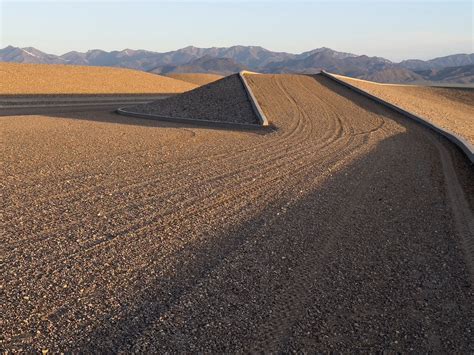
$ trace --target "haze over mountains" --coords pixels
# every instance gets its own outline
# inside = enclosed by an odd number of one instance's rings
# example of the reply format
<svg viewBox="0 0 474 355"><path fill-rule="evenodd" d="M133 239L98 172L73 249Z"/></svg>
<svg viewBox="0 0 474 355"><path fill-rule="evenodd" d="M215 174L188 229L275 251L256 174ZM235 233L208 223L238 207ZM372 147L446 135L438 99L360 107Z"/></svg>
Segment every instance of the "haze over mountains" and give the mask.
<svg viewBox="0 0 474 355"><path fill-rule="evenodd" d="M73 51L59 56L45 53L32 47L21 48L9 46L0 50L0 61L7 62L82 65L123 67L162 74L195 72L202 73L215 73L227 75L245 69L268 73L315 73L322 69L339 74L375 81L400 83L432 81L466 84L474 84L474 54L456 54L424 61L416 59L406 60L396 63L384 58L340 52L324 47L297 54L282 52L274 52L258 46L237 46L217 48L199 48L191 46L173 51L161 53L144 50L133 50L129 49L109 52L97 49L84 52Z"/></svg>

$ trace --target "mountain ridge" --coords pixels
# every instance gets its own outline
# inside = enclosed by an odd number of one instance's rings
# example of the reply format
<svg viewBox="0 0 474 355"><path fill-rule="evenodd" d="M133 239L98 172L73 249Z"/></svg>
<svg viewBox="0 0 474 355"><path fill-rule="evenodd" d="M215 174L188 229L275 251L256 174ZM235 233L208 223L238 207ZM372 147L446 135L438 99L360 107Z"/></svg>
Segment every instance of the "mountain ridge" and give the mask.
<svg viewBox="0 0 474 355"><path fill-rule="evenodd" d="M136 50L127 48L108 52L100 49L92 49L85 52L71 51L61 55L48 54L32 47L23 48L8 46L0 50L0 61L21 63L60 64L102 66L120 67L158 73L174 73L194 71L200 73L213 73L227 75L243 69L247 69L267 73L315 73L323 69L339 74L385 82L408 82L424 80L446 81L474 84L470 69L461 69L465 66L474 65L474 54L456 54L427 60L411 59L396 63L382 57L362 55L338 51L325 47L317 48L297 54L285 52L275 52L259 46L249 46L238 45L229 47L216 47L204 48L189 46L174 51L156 52L140 49ZM461 67L443 72L442 69Z"/></svg>

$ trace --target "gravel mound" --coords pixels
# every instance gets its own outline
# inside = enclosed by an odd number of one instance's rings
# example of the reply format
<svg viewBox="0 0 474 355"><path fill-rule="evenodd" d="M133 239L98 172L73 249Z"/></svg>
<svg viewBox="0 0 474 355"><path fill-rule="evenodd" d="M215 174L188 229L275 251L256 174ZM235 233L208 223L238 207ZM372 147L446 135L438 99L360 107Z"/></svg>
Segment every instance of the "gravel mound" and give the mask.
<svg viewBox="0 0 474 355"><path fill-rule="evenodd" d="M463 137L472 144L474 144L474 126L473 122L474 112L474 89L468 89L445 88L386 84L381 84L368 81L354 79L342 76L337 77L367 92L402 108L408 111L416 114L441 127L449 130Z"/></svg>
<svg viewBox="0 0 474 355"><path fill-rule="evenodd" d="M205 85L223 78L225 76L217 74L197 73L173 73L171 74L166 74L166 76L175 79L180 80L194 84L198 85L199 86Z"/></svg>
<svg viewBox="0 0 474 355"><path fill-rule="evenodd" d="M134 106L125 108L129 111L178 118L186 118L235 123L258 124L258 119L253 111L251 104L241 81L237 74L235 74L183 94L165 99L161 99L147 104Z"/></svg>

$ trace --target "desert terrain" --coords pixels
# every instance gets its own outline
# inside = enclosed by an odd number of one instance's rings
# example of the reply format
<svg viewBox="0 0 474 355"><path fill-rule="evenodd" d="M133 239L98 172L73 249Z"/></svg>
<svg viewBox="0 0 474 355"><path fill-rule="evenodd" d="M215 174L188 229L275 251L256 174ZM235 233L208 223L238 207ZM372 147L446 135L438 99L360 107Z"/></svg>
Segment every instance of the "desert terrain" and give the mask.
<svg viewBox="0 0 474 355"><path fill-rule="evenodd" d="M192 83L200 86L205 85L223 78L223 75L214 74L200 73L172 73L165 76L167 76L175 79L184 81Z"/></svg>
<svg viewBox="0 0 474 355"><path fill-rule="evenodd" d="M341 76L337 77L371 94L381 98L406 110L422 117L445 129L447 129L463 137L474 146L474 88L448 88L407 85L381 84L368 81Z"/></svg>
<svg viewBox="0 0 474 355"><path fill-rule="evenodd" d="M30 113L32 109L37 113L57 111L62 112L80 109L80 110L113 109L124 106L149 102L195 89L199 86L188 82L134 70L117 68L56 65L0 63L0 71L2 75L2 84L0 90L0 115L4 115Z"/></svg>
<svg viewBox="0 0 474 355"><path fill-rule="evenodd" d="M0 88L0 95L41 95L94 94L174 94L194 89L196 85L167 77L146 73L140 71L127 69L104 67L93 67L62 65L29 64L7 63L0 63L0 72L2 76L2 84Z"/></svg>
<svg viewBox="0 0 474 355"><path fill-rule="evenodd" d="M474 348L473 307L472 209L474 204L473 167L459 149L434 132L322 76L321 75L246 75L257 100L274 127L254 132L187 125L119 116L109 110L48 112L0 117L4 232L1 237L2 333L0 348L11 351L88 352L309 352L414 352L469 353ZM208 84L214 100L202 114L237 118L246 104L222 107L224 103L242 96L232 77ZM160 113L176 104L175 112L199 110L203 95L196 91L142 107ZM470 112L469 97L458 100L461 112ZM451 103L456 100L439 94Z"/></svg>

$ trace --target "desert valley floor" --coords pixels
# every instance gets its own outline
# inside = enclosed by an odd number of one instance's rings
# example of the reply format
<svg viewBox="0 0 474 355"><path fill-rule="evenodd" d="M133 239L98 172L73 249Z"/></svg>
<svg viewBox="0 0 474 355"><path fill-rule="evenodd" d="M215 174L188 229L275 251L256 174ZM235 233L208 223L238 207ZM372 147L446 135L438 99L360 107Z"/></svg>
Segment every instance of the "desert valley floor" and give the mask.
<svg viewBox="0 0 474 355"><path fill-rule="evenodd" d="M11 115L0 117L2 135L4 232L1 237L2 349L31 351L136 352L342 351L449 352L468 353L474 351L472 245L474 192L473 167L459 149L438 134L322 76L286 75L249 75L248 80L273 127L266 130L217 129L119 116L109 110L63 112L56 110L38 115Z"/></svg>

